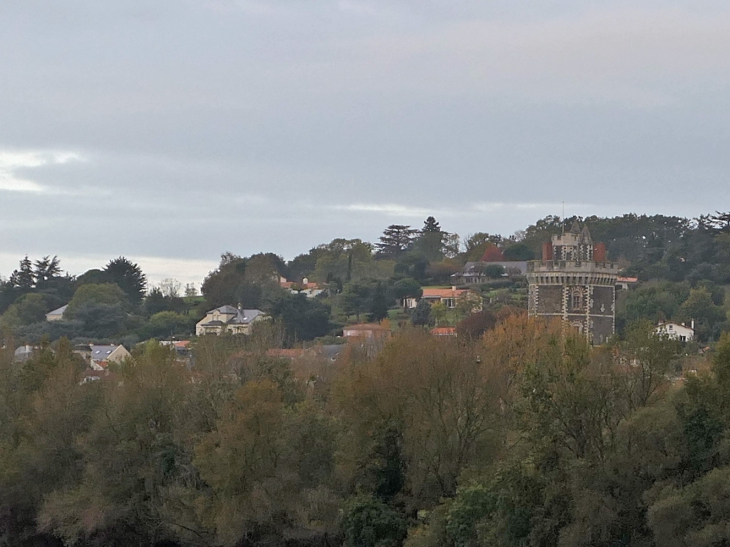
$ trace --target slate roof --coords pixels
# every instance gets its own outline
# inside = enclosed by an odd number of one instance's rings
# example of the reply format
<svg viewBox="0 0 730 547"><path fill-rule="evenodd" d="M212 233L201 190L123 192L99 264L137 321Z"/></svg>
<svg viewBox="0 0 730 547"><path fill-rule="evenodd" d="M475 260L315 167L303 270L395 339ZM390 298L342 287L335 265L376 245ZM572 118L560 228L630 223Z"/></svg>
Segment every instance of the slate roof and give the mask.
<svg viewBox="0 0 730 547"><path fill-rule="evenodd" d="M227 324L246 324L250 323L254 320L259 316L264 314L263 312L257 309L242 309L240 310L236 310L236 315Z"/></svg>
<svg viewBox="0 0 730 547"><path fill-rule="evenodd" d="M235 307L230 305L224 305L212 311L217 311L223 314L237 314L239 310Z"/></svg>
<svg viewBox="0 0 730 547"><path fill-rule="evenodd" d="M200 326L205 327L217 327L227 325L245 325L250 323L255 320L258 316L264 315L263 311L256 309L241 309L228 305L224 305L206 314L209 315L216 311L222 314L234 315L229 321L213 320L204 323L200 323Z"/></svg>
<svg viewBox="0 0 730 547"><path fill-rule="evenodd" d="M120 346L114 345L93 345L91 349L91 358L95 361L101 361L105 359L115 350Z"/></svg>

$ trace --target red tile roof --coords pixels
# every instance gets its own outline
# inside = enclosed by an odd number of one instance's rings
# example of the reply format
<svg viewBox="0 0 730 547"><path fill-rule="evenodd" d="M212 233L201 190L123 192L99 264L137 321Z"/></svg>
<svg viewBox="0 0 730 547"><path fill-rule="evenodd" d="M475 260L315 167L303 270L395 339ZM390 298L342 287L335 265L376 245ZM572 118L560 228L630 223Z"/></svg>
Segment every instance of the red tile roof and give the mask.
<svg viewBox="0 0 730 547"><path fill-rule="evenodd" d="M456 327L436 327L430 331L432 335L441 336L456 336Z"/></svg>
<svg viewBox="0 0 730 547"><path fill-rule="evenodd" d="M469 289L438 288L424 288L423 291L423 298L457 298L462 295L470 291Z"/></svg>

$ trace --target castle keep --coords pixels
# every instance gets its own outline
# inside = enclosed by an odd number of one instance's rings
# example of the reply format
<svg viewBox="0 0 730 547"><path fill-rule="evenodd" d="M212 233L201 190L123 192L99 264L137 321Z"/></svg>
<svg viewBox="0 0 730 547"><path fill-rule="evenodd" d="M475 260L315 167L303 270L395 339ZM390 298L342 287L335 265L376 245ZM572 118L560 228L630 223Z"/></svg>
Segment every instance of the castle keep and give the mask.
<svg viewBox="0 0 730 547"><path fill-rule="evenodd" d="M584 335L589 342L596 345L606 342L615 333L615 289L618 273L618 266L606 261L606 249L603 243L594 244L587 226L581 229L576 221L568 233L552 237L552 241L543 245L542 260L528 263L527 279L529 284L528 313L533 316L562 319L564 326L571 326Z"/></svg>

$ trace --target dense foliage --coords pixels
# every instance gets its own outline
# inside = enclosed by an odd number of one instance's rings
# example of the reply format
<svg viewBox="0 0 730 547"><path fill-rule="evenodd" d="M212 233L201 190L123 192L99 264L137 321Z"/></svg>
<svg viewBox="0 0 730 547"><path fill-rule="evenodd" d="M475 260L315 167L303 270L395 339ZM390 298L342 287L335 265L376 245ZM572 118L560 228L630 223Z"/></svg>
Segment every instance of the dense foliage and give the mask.
<svg viewBox="0 0 730 547"><path fill-rule="evenodd" d="M83 365L66 340L44 347L25 363L14 362L11 351L0 351L0 545L143 545L220 546L250 545L443 546L713 546L727 543L730 409L730 334L724 334L711 356L690 366L677 343L653 332L650 322L635 323L610 347L589 348L582 339L563 336L560 326L531 320L521 313L503 313L497 318L488 314L461 328L473 334L459 339L438 339L421 328L405 329L376 353L350 346L334 363L326 357L283 361L266 350L282 342L274 329L261 329L249 338L224 336L199 339L194 348L194 368L177 361L174 352L153 342L139 347L104 380L82 383Z"/></svg>

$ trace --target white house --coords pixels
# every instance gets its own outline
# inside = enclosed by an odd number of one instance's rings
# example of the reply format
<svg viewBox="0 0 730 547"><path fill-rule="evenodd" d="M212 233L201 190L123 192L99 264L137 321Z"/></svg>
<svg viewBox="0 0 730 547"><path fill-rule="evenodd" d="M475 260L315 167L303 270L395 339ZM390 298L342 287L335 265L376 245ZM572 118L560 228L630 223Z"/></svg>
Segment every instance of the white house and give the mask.
<svg viewBox="0 0 730 547"><path fill-rule="evenodd" d="M264 312L256 309L244 309L228 305L225 305L207 312L205 317L196 324L196 335L201 336L207 334L214 334L219 335L224 332L228 332L232 334L250 334L253 323L264 319L268 317Z"/></svg>
<svg viewBox="0 0 730 547"><path fill-rule="evenodd" d="M106 369L109 363L119 363L132 355L130 354L123 345L90 345L91 354L90 355L90 367L94 370L100 371Z"/></svg>
<svg viewBox="0 0 730 547"><path fill-rule="evenodd" d="M63 315L68 306L69 305L65 305L57 309L51 311L46 314L46 320L50 322L63 320Z"/></svg>
<svg viewBox="0 0 730 547"><path fill-rule="evenodd" d="M666 334L669 338L683 342L694 340L694 321L692 321L690 328L684 324L679 324L671 322L661 323L654 329L656 333Z"/></svg>

